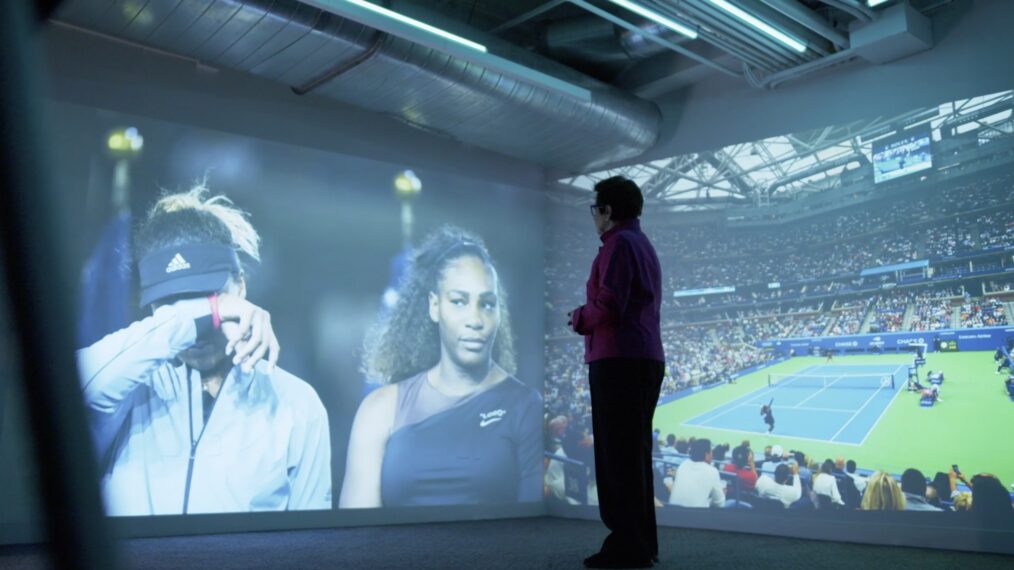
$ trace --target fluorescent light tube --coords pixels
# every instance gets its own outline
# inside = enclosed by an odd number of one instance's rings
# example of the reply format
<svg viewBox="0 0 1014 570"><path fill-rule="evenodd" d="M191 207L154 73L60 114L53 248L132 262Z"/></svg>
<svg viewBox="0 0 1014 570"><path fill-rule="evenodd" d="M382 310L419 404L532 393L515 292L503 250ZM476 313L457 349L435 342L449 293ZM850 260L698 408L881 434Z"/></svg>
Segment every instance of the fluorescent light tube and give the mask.
<svg viewBox="0 0 1014 570"><path fill-rule="evenodd" d="M887 2L888 0L868 0L868 6L871 7L871 8Z"/></svg>
<svg viewBox="0 0 1014 570"><path fill-rule="evenodd" d="M346 2L394 20L417 28L448 40L450 40L475 50L484 53L488 52L485 46L462 37L440 29L415 19L363 0L343 0Z"/></svg>
<svg viewBox="0 0 1014 570"><path fill-rule="evenodd" d="M768 35L791 49L800 53L805 52L806 48L805 44L772 26L725 0L708 0L713 4Z"/></svg>
<svg viewBox="0 0 1014 570"><path fill-rule="evenodd" d="M696 39L698 36L697 31L693 29L645 8L628 0L608 0L613 4L632 12L666 27L691 39Z"/></svg>

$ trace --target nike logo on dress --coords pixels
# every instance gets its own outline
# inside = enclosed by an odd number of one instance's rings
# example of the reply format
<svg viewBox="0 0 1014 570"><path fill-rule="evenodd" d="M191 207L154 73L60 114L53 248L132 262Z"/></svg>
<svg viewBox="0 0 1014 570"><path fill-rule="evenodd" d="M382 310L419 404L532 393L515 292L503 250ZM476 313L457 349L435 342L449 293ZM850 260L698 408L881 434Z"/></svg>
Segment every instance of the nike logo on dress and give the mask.
<svg viewBox="0 0 1014 570"><path fill-rule="evenodd" d="M480 420L479 427L483 428L491 424L502 420L507 411L500 409L499 409L488 412L480 413Z"/></svg>

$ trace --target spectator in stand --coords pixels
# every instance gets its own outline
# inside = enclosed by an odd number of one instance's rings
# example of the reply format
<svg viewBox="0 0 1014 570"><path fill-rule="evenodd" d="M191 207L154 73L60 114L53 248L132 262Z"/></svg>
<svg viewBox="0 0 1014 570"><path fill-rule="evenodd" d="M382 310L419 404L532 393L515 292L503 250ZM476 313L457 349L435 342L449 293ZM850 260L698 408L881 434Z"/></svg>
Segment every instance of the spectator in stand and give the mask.
<svg viewBox="0 0 1014 570"><path fill-rule="evenodd" d="M798 472L802 482L808 484L811 482L813 475L812 471L808 466L808 459L804 453L800 451L791 451L793 458L789 461L795 461L799 466Z"/></svg>
<svg viewBox="0 0 1014 570"><path fill-rule="evenodd" d="M753 454L747 445L741 445L732 450L732 462L724 466L723 471L733 473L739 478L741 492L751 492L755 489L758 477L753 458Z"/></svg>
<svg viewBox="0 0 1014 570"><path fill-rule="evenodd" d="M897 483L890 474L882 471L877 471L869 478L861 504L861 510L905 511L905 497Z"/></svg>
<svg viewBox="0 0 1014 570"><path fill-rule="evenodd" d="M972 497L971 493L963 492L954 496L953 501L953 507L955 511L962 512L967 512L972 510Z"/></svg>
<svg viewBox="0 0 1014 570"><path fill-rule="evenodd" d="M689 442L684 438L681 437L676 440L675 447L677 454L682 455L687 455L689 452Z"/></svg>
<svg viewBox="0 0 1014 570"><path fill-rule="evenodd" d="M845 504L837 485L837 478L833 475L834 467L834 462L830 459L826 459L820 467L820 472L813 479L813 490L818 499L818 504L827 503L839 506L844 506ZM826 497L823 500L819 497Z"/></svg>
<svg viewBox="0 0 1014 570"><path fill-rule="evenodd" d="M939 507L943 510L948 510L942 501L947 500L951 500L951 493L947 474L943 472L937 472L934 478L929 484L927 491L927 497L932 505ZM934 496L929 495L931 488Z"/></svg>
<svg viewBox="0 0 1014 570"><path fill-rule="evenodd" d="M852 478L859 492L863 493L867 485L867 478L857 473L856 472L857 466L855 460L848 460L846 463L846 475Z"/></svg>
<svg viewBox="0 0 1014 570"><path fill-rule="evenodd" d="M786 508L801 498L802 494L800 479L798 475L798 465L780 464L775 470L773 478L767 475L762 475L757 479L756 488L758 494L761 498L774 499L780 500Z"/></svg>
<svg viewBox="0 0 1014 570"><path fill-rule="evenodd" d="M978 474L972 478L970 485L972 489L972 512L987 517L1004 517L1009 518L1014 516L1010 495L1001 482L993 474Z"/></svg>
<svg viewBox="0 0 1014 570"><path fill-rule="evenodd" d="M677 450L676 445L677 439L674 434L668 434L665 440L665 444L661 448L661 453L663 457L669 456L673 456L677 454Z"/></svg>
<svg viewBox="0 0 1014 570"><path fill-rule="evenodd" d="M721 444L714 447L713 452L713 461L717 463L724 463L726 459L726 456L730 448L729 444Z"/></svg>
<svg viewBox="0 0 1014 570"><path fill-rule="evenodd" d="M788 456L780 445L775 445L771 447L770 458L766 459L762 466L762 472L769 475L774 473L778 465L787 462Z"/></svg>
<svg viewBox="0 0 1014 570"><path fill-rule="evenodd" d="M696 439L690 447L690 460L682 463L677 470L669 503L678 506L699 508L716 507L723 507L725 500L725 494L724 487L717 469L711 465L712 457L712 450L710 440L706 439Z"/></svg>
<svg viewBox="0 0 1014 570"><path fill-rule="evenodd" d="M834 459L834 467L833 474L837 476L840 475L845 475L845 461L843 457L839 456Z"/></svg>
<svg viewBox="0 0 1014 570"><path fill-rule="evenodd" d="M546 457L543 461L544 467L543 495L551 502L566 502L565 467L563 462ZM563 458L567 457L562 445L562 437L567 427L567 418L559 415L548 422L546 450L553 456Z"/></svg>
<svg viewBox="0 0 1014 570"><path fill-rule="evenodd" d="M923 474L918 470L913 468L909 468L902 474L901 487L905 497L905 511L940 511L943 510L930 504L927 498L927 481Z"/></svg>

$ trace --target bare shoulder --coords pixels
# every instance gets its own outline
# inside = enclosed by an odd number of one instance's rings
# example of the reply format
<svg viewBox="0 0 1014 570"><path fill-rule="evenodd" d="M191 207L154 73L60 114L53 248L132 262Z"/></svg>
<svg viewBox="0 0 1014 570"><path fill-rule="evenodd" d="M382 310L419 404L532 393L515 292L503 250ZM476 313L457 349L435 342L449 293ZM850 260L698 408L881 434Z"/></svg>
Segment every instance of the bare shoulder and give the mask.
<svg viewBox="0 0 1014 570"><path fill-rule="evenodd" d="M359 412L374 415L393 415L397 401L397 384L388 384L379 387L370 392L363 400L360 405Z"/></svg>

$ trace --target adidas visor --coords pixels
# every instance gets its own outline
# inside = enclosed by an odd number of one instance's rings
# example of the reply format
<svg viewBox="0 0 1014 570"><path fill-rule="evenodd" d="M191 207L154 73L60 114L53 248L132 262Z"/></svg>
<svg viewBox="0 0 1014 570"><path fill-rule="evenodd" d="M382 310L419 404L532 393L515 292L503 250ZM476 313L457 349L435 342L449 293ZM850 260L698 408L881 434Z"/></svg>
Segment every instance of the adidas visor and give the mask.
<svg viewBox="0 0 1014 570"><path fill-rule="evenodd" d="M222 290L228 281L229 277L240 272L240 264L234 248L230 246L206 244L191 244L171 247L154 252L142 258L138 263L141 293L140 304L142 308L162 299L183 294L211 294Z"/></svg>

